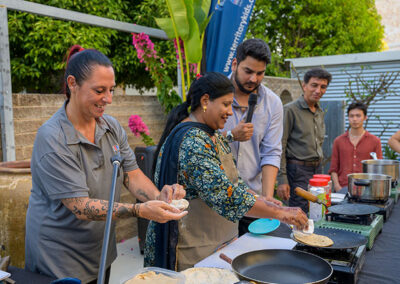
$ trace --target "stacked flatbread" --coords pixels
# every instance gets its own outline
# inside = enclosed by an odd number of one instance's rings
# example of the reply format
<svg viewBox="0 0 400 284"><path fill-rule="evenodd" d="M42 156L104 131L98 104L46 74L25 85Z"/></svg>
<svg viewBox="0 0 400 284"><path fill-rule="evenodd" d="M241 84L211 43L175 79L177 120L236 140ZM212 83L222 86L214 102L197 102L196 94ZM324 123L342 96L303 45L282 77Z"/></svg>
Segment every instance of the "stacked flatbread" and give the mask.
<svg viewBox="0 0 400 284"><path fill-rule="evenodd" d="M308 245L316 247L327 247L332 246L334 242L328 237L322 235L314 234L306 234L302 233L294 232L294 238L298 241L307 245Z"/></svg>
<svg viewBox="0 0 400 284"><path fill-rule="evenodd" d="M180 272L185 275L186 279L185 284L231 284L235 283L239 280L234 273L228 270L224 269L216 268L201 267L197 268L190 268Z"/></svg>
<svg viewBox="0 0 400 284"><path fill-rule="evenodd" d="M157 273L153 271L146 271L148 272L141 273L137 275L131 279L125 282L124 284L156 284L160 283L167 284L177 284L181 283L179 279L175 279L171 277L169 277L161 273Z"/></svg>

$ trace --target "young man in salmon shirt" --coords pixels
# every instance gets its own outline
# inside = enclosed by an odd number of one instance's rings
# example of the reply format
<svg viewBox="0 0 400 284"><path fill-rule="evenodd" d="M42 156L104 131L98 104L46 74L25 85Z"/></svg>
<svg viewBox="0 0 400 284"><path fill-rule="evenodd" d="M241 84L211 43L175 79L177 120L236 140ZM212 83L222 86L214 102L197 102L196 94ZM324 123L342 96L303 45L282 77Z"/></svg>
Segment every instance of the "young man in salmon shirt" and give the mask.
<svg viewBox="0 0 400 284"><path fill-rule="evenodd" d="M348 174L357 173L362 173L362 160L372 159L371 158L370 152L376 152L378 159L382 159L382 155L381 142L379 138L366 131L364 127L364 123L367 119L367 106L360 102L355 102L350 104L347 111L350 127L348 131L335 139L333 146L331 161L331 166L329 172L331 174L334 185L334 192L346 193L348 184Z"/></svg>

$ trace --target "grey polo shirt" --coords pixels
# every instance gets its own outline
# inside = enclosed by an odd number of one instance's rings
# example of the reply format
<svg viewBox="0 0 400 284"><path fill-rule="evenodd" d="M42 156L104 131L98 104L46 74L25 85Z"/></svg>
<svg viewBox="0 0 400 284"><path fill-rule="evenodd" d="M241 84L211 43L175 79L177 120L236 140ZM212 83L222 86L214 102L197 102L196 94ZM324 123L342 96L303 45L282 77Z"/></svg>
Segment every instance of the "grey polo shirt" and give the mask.
<svg viewBox="0 0 400 284"><path fill-rule="evenodd" d="M278 176L278 184L288 184L286 172L286 163L287 159L293 159L305 161L318 160L323 158L323 153L322 146L324 139L325 132L324 113L318 104L315 112L311 111L303 96L302 96L295 101L285 105L284 108L284 127L282 141L282 154L280 170Z"/></svg>
<svg viewBox="0 0 400 284"><path fill-rule="evenodd" d="M105 221L87 221L77 219L73 213L62 204L61 199L77 197L87 197L108 200L110 191L113 167L110 160L118 147L124 160L116 185L116 201L119 200L123 179L123 172L131 171L138 168L134 154L129 146L126 133L118 122L110 116L105 115L97 122L95 134L95 144L90 142L74 128L66 115L65 104L38 130L34 145L31 163L32 177L32 188L26 220L26 268L32 271L39 272L58 278L67 277L75 277L81 279L85 283L97 278L101 253L102 243L105 225ZM116 257L115 224L112 224L107 262L107 268Z"/></svg>

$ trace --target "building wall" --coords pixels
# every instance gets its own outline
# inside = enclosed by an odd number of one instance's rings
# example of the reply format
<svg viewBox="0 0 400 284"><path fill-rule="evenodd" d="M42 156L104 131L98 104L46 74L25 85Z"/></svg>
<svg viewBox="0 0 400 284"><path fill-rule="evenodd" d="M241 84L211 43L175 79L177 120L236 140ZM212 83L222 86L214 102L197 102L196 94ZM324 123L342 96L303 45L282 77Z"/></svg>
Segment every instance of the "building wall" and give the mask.
<svg viewBox="0 0 400 284"><path fill-rule="evenodd" d="M293 100L295 100L300 96L302 95L302 90L299 82L297 79L276 77L265 76L263 83L274 92L279 96L280 96L283 103L284 104L285 104Z"/></svg>
<svg viewBox="0 0 400 284"><path fill-rule="evenodd" d="M384 26L385 32L385 36L384 40L389 50L400 50L400 1L396 0L375 0L375 5L378 12L382 17L381 22Z"/></svg>

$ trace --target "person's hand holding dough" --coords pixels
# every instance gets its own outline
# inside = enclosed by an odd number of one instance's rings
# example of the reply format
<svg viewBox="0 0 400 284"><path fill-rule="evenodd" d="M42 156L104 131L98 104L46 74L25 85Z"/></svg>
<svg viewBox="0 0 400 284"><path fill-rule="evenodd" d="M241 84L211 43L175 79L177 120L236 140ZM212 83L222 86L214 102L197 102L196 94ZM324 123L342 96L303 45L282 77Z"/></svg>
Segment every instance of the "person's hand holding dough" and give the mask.
<svg viewBox="0 0 400 284"><path fill-rule="evenodd" d="M189 202L185 199L180 199L176 200L171 200L173 201L169 204L172 206L182 211L188 208L189 204Z"/></svg>

